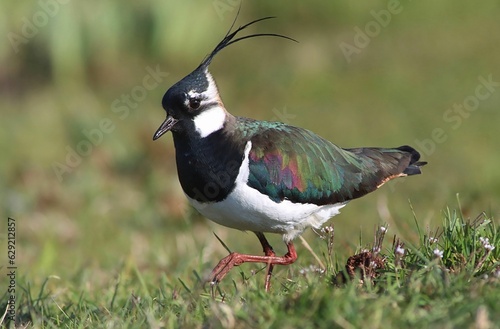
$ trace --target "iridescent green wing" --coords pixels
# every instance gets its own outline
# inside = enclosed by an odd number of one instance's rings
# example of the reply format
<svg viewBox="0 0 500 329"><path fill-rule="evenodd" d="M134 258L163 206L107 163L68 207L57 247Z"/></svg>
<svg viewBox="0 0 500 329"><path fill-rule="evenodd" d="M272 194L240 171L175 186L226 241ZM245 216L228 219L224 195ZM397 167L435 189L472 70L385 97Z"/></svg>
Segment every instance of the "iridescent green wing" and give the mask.
<svg viewBox="0 0 500 329"><path fill-rule="evenodd" d="M410 163L412 156L407 150L397 149L365 148L346 150L339 147L307 130L278 123L261 122L251 121L251 129L246 130L251 136L252 148L249 155L249 161L250 173L248 181L248 185L269 196L273 201L278 202L289 200L296 203L311 203L320 205L344 202L359 197L376 189L386 181L392 178L405 175L404 171Z"/></svg>

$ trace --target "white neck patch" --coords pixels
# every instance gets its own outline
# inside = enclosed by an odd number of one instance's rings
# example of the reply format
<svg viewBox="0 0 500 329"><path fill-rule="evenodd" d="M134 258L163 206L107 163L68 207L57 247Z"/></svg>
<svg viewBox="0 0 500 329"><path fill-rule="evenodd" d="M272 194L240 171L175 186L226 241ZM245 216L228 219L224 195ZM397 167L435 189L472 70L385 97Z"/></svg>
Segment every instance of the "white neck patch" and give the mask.
<svg viewBox="0 0 500 329"><path fill-rule="evenodd" d="M220 106L215 106L197 115L193 120L195 125L196 130L200 135L203 138L223 128L226 117L226 113L224 108Z"/></svg>

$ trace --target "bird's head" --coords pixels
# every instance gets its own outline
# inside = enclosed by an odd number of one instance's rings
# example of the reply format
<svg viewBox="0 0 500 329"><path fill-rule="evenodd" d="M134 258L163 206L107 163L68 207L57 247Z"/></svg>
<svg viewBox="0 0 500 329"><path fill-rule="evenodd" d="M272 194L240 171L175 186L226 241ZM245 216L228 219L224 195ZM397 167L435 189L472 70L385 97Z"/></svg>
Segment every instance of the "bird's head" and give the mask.
<svg viewBox="0 0 500 329"><path fill-rule="evenodd" d="M214 49L201 63L195 70L168 89L162 100L162 105L167 115L165 120L153 136L154 141L170 130L174 132L182 133L188 130L194 130L203 138L223 127L227 114L221 99L215 82L208 70L209 65L216 54L221 50L234 43L244 39L261 36L274 36L296 41L283 35L269 33L253 34L233 39L239 32L251 25L261 21L269 19L274 17L265 17L253 21L240 27L233 31L234 22L225 36Z"/></svg>

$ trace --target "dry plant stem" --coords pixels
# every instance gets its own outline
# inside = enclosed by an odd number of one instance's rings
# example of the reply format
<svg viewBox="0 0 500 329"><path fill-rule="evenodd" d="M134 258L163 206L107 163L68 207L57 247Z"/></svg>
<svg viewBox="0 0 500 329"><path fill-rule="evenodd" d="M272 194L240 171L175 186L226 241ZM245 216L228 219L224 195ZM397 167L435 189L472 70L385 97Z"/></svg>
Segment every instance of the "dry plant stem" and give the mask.
<svg viewBox="0 0 500 329"><path fill-rule="evenodd" d="M213 270L210 275L212 286L220 282L234 266L238 266L246 262L262 263L267 264L266 278L265 285L266 292L269 292L271 284L270 282L274 265L288 265L294 263L298 257L294 246L292 242L287 243L288 252L283 257L276 256L271 246L263 234L259 232L255 232L262 246L265 256L250 255L233 252L221 260Z"/></svg>
<svg viewBox="0 0 500 329"><path fill-rule="evenodd" d="M483 256L480 259L474 269L474 271L478 271L481 267L490 254L491 252L491 250L487 250Z"/></svg>
<svg viewBox="0 0 500 329"><path fill-rule="evenodd" d="M301 236L299 236L299 238L301 241L303 245L313 256L318 263L322 270L326 270L326 267L319 257L313 250L306 240Z"/></svg>

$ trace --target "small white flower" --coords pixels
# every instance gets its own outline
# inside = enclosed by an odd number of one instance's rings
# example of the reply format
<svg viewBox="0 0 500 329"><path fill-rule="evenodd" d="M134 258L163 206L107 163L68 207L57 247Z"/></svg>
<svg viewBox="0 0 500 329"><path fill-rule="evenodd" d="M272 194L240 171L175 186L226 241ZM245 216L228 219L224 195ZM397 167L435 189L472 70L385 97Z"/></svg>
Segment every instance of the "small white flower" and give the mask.
<svg viewBox="0 0 500 329"><path fill-rule="evenodd" d="M433 237L429 237L429 238L428 240L430 244L433 244L438 242L438 239Z"/></svg>
<svg viewBox="0 0 500 329"><path fill-rule="evenodd" d="M441 258L443 257L443 251L440 250L436 248L437 249L434 249L433 253L436 257Z"/></svg>
<svg viewBox="0 0 500 329"><path fill-rule="evenodd" d="M373 247L372 251L375 253L379 253L381 250L381 248L379 247Z"/></svg>
<svg viewBox="0 0 500 329"><path fill-rule="evenodd" d="M302 268L299 272L301 275L305 275L308 273L315 272L320 274L324 274L325 272L326 271L321 268L311 264L309 267Z"/></svg>
<svg viewBox="0 0 500 329"><path fill-rule="evenodd" d="M405 251L404 247L403 249L400 245L398 245L395 250L395 253L400 255L404 255Z"/></svg>
<svg viewBox="0 0 500 329"><path fill-rule="evenodd" d="M479 240L483 245L488 244L489 244L489 238L487 238L479 237Z"/></svg>
<svg viewBox="0 0 500 329"><path fill-rule="evenodd" d="M387 230L387 228L383 226L382 226L379 228L382 233L386 232Z"/></svg>
<svg viewBox="0 0 500 329"><path fill-rule="evenodd" d="M485 244L484 247L486 250L491 251L495 249L495 248L493 245L489 244Z"/></svg>
<svg viewBox="0 0 500 329"><path fill-rule="evenodd" d="M489 238L479 237L479 240L483 246L487 251L491 251L495 249L495 245L494 247L489 241Z"/></svg>
<svg viewBox="0 0 500 329"><path fill-rule="evenodd" d="M327 227L323 227L321 230L322 233L324 234L328 234L334 232L334 230L333 226L325 226Z"/></svg>
<svg viewBox="0 0 500 329"><path fill-rule="evenodd" d="M315 270L315 272L321 275L325 273L326 271L327 270L317 267Z"/></svg>

